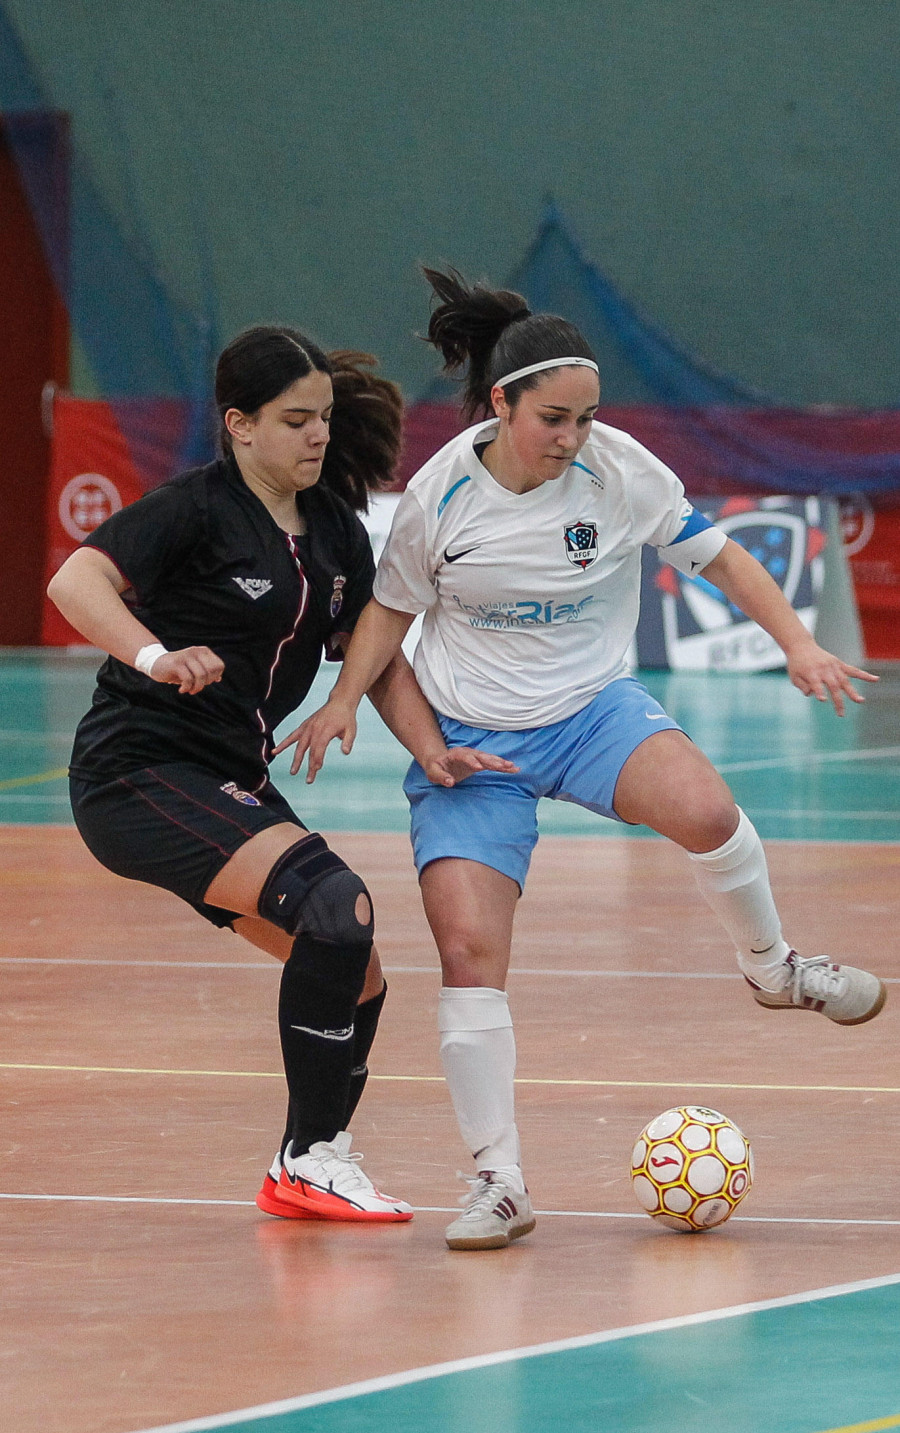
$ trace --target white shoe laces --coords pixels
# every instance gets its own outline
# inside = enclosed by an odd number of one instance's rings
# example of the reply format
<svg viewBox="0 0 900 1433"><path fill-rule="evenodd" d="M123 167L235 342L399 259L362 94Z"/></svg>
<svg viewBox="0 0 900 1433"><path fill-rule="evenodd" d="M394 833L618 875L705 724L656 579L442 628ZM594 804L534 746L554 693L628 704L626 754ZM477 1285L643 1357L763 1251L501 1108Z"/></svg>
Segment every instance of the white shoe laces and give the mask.
<svg viewBox="0 0 900 1433"><path fill-rule="evenodd" d="M791 979L791 991L793 1003L798 1003L804 998L824 999L842 993L848 978L825 956L802 958L794 956L793 960L794 970Z"/></svg>
<svg viewBox="0 0 900 1433"><path fill-rule="evenodd" d="M475 1217L492 1212L492 1207L497 1201L500 1191L509 1189L503 1182L485 1175L468 1176L458 1172L458 1177L469 1185L469 1192L459 1198L459 1204L465 1206L461 1218Z"/></svg>
<svg viewBox="0 0 900 1433"><path fill-rule="evenodd" d="M322 1144L313 1146L309 1152L309 1157L315 1161L335 1192L345 1194L360 1191L374 1192L374 1187L368 1178L359 1167L364 1157L361 1152L349 1152L349 1136L345 1142L339 1134L333 1144Z"/></svg>

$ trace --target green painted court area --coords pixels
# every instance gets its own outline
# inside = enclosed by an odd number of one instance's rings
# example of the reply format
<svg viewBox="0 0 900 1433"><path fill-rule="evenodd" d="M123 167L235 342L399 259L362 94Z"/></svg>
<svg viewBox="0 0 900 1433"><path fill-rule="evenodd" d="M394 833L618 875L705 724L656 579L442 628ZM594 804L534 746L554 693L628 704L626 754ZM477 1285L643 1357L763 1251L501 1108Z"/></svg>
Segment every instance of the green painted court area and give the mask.
<svg viewBox="0 0 900 1433"><path fill-rule="evenodd" d="M864 706L852 706L842 720L829 708L801 696L783 673L745 676L645 672L638 675L726 777L736 797L764 838L900 841L900 673L887 666L877 687L868 687ZM64 772L76 723L89 704L97 662L90 654L40 653L0 655L0 823L70 822ZM400 785L409 757L364 703L356 747L348 759L335 746L314 787L290 775L287 754L276 761L272 774L306 824L315 829L403 832L407 827L407 809ZM564 803L541 802L541 830L552 835L646 835ZM333 668L322 672L303 710L312 711L324 699L336 673Z"/></svg>
<svg viewBox="0 0 900 1433"><path fill-rule="evenodd" d="M230 1415L169 1426L167 1433L219 1428L238 1433L464 1433L481 1426L500 1433L677 1433L868 1433L900 1426L900 1277L838 1289L631 1330L627 1329L529 1350L425 1370L346 1390Z"/></svg>

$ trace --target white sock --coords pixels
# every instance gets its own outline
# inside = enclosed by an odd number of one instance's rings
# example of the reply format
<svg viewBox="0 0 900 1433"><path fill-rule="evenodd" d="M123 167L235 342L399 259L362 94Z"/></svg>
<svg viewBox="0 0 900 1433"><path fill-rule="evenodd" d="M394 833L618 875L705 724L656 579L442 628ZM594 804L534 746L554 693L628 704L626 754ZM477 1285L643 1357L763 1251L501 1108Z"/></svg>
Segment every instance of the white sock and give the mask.
<svg viewBox="0 0 900 1433"><path fill-rule="evenodd" d="M736 946L738 962L743 972L765 987L778 989L782 983L781 970L790 948L782 937L780 921L770 887L764 850L755 828L739 807L739 824L733 836L718 849L707 853L690 853L699 887L709 904L721 920Z"/></svg>
<svg viewBox="0 0 900 1433"><path fill-rule="evenodd" d="M442 1064L462 1137L473 1155L479 1170L502 1169L507 1177L520 1163L520 1148L514 1108L515 1041L506 992L491 988L444 988L440 992L438 1018Z"/></svg>

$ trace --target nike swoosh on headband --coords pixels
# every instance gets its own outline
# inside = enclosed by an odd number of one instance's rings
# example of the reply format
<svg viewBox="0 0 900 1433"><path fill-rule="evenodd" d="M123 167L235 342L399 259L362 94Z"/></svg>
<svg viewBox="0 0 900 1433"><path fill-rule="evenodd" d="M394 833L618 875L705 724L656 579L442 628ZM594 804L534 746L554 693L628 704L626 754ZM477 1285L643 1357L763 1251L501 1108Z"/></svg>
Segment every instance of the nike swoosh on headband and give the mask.
<svg viewBox="0 0 900 1433"><path fill-rule="evenodd" d="M541 361L522 367L495 380L494 386L504 387L521 378L537 372L563 366L585 367L599 373L599 368L595 361L582 357L569 356Z"/></svg>

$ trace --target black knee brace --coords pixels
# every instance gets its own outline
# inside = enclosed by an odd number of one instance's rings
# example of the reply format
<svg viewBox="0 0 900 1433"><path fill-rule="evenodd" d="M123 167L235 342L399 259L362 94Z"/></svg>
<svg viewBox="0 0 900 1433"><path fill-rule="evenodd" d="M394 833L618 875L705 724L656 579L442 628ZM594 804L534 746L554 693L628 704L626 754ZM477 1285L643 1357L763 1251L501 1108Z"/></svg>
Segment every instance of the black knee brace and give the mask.
<svg viewBox="0 0 900 1433"><path fill-rule="evenodd" d="M345 946L371 945L374 933L374 920L371 899L364 883L327 845L321 835L312 832L282 854L269 873L258 900L258 914L291 935L303 934L330 945Z"/></svg>

